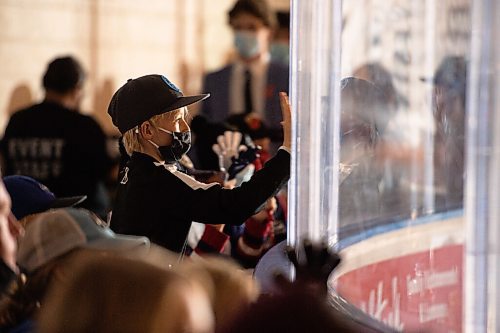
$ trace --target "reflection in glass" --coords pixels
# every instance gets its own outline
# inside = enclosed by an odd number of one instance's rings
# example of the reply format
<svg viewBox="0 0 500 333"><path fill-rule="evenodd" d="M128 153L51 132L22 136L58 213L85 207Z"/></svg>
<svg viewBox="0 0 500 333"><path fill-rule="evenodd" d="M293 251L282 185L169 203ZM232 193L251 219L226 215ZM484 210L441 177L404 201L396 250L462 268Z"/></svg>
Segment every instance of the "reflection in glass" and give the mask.
<svg viewBox="0 0 500 333"><path fill-rule="evenodd" d="M325 239L342 250L345 260L332 282L335 291L361 310L399 330L462 331L463 241L463 211L465 168L465 128L470 40L470 0L392 0L388 1L366 0L335 1L323 0L293 1L292 78L292 100L296 113L293 171L294 178L290 193L291 215L296 221L289 239L293 242L303 235Z"/></svg>

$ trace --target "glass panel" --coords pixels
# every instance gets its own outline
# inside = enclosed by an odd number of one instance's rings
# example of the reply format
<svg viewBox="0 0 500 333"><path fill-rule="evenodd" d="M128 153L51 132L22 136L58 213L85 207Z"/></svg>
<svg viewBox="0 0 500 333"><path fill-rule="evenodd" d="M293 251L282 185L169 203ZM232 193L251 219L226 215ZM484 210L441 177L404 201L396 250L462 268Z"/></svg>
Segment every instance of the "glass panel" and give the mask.
<svg viewBox="0 0 500 333"><path fill-rule="evenodd" d="M468 94L467 161L466 230L466 254L465 263L466 271L464 332L500 332L499 316L500 286L500 223L500 151L500 88L499 84L500 72L500 46L498 42L500 27L498 18L500 13L500 2L487 0L473 2L473 33L471 43L471 61Z"/></svg>
<svg viewBox="0 0 500 333"><path fill-rule="evenodd" d="M299 235L306 235L313 239L318 239L326 236L331 244L336 243L338 180L338 131L339 113L332 112L339 101L340 86L334 83L340 81L340 59L341 1L312 0L310 1L292 1L291 80L291 100L294 114L292 168L289 198L290 205L288 242L295 243Z"/></svg>
<svg viewBox="0 0 500 333"><path fill-rule="evenodd" d="M471 57L471 0L351 0L342 2L333 0L298 0L292 2L292 101L295 116L290 205L291 224L289 242L294 243L304 235L317 239L325 239L343 251L344 263L332 280L334 291L374 318L399 330L412 331L460 332L463 328L462 321L463 288L465 143L466 106L468 102L467 83ZM491 126L498 122L490 113L498 107L494 81L486 84L490 98L483 119ZM477 219L484 210L476 207L483 197L493 193L490 187L476 188L476 201L467 205L478 209ZM498 68L498 61L490 58L483 77L476 79L481 83L491 76L490 68ZM483 0L481 10L485 14L499 9L493 1ZM492 170L485 181L498 179L491 167L474 169L475 173ZM490 20L490 51L496 48ZM473 97L478 105L483 105L484 93ZM488 209L498 217L498 201ZM488 141L483 147L492 152L493 143ZM482 136L493 130L486 126ZM478 256L478 268L485 266ZM488 245L474 250L487 251ZM493 274L493 269L482 273Z"/></svg>
<svg viewBox="0 0 500 333"><path fill-rule="evenodd" d="M462 328L463 231L464 153L466 89L466 71L469 51L470 29L470 5L468 0L430 1L404 1L353 0L344 2L342 40L341 126L340 171L342 181L339 187L339 237L346 260L336 279L336 290L349 301L375 318L399 330L451 331L460 332Z"/></svg>

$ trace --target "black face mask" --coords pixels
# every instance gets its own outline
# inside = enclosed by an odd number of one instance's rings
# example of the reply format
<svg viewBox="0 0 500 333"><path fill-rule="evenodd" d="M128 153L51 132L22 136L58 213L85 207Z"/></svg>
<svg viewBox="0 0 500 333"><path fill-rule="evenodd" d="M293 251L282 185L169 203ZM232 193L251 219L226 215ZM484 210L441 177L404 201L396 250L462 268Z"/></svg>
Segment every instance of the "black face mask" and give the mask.
<svg viewBox="0 0 500 333"><path fill-rule="evenodd" d="M171 134L173 140L171 144L166 146L159 146L150 140L150 142L158 149L160 154L166 163L174 163L180 160L184 154L185 154L190 150L191 146L191 131L181 132L173 132L166 130L162 128L157 128L160 130L167 133Z"/></svg>

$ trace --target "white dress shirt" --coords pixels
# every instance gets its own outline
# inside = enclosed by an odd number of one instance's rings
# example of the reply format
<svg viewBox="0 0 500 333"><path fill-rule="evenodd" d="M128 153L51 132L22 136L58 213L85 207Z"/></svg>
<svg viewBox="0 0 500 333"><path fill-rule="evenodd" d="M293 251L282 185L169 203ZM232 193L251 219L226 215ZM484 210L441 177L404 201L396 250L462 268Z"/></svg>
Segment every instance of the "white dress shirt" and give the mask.
<svg viewBox="0 0 500 333"><path fill-rule="evenodd" d="M232 68L231 78L229 90L230 115L245 113L245 80L244 76L245 70L249 70L251 74L251 90L253 111L263 119L264 118L265 104L265 92L267 81L267 71L270 60L270 55L267 53L258 60L248 64L241 61L236 61Z"/></svg>

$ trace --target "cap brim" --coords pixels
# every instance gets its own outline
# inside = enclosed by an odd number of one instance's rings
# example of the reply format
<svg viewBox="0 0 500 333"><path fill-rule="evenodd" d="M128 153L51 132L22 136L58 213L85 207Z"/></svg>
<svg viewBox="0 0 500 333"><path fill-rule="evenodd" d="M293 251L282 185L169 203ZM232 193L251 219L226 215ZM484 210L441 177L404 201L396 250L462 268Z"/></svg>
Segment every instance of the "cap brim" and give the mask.
<svg viewBox="0 0 500 333"><path fill-rule="evenodd" d="M425 77L423 76L419 78L421 82L427 83L434 84L436 80L435 79L434 77Z"/></svg>
<svg viewBox="0 0 500 333"><path fill-rule="evenodd" d="M87 199L87 195L83 195L81 196L65 197L57 198L52 202L49 208L62 208L75 206L79 204Z"/></svg>
<svg viewBox="0 0 500 333"><path fill-rule="evenodd" d="M186 96L178 97L176 101L167 108L167 109L162 112L163 113L175 110L195 103L206 99L211 95L209 94L202 94L200 95Z"/></svg>
<svg viewBox="0 0 500 333"><path fill-rule="evenodd" d="M111 229L107 228L103 230L104 234L98 239L96 239L86 244L85 247L103 250L121 251L134 250L143 250L147 251L150 247L150 242L147 237L139 236L135 236L119 234L115 234Z"/></svg>

